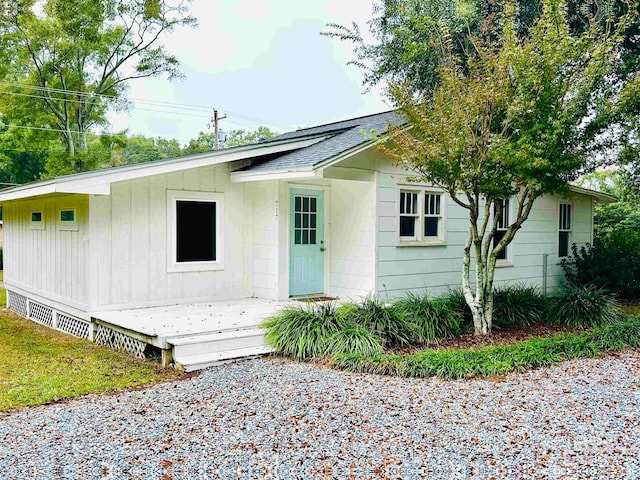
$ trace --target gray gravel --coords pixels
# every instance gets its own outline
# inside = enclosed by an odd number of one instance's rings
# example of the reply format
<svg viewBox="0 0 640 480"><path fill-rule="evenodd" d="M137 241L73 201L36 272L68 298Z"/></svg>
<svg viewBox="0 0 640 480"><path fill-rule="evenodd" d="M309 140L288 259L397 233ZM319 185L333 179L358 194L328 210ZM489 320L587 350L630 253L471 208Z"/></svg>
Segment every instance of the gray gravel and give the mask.
<svg viewBox="0 0 640 480"><path fill-rule="evenodd" d="M558 366L494 380L446 381L435 379L402 379L343 373L324 368L277 359L254 360L212 368L193 378L115 395L87 397L62 404L25 409L0 417L0 479L99 478L183 479L202 478L532 478L640 478L640 350L613 357L569 362Z"/></svg>

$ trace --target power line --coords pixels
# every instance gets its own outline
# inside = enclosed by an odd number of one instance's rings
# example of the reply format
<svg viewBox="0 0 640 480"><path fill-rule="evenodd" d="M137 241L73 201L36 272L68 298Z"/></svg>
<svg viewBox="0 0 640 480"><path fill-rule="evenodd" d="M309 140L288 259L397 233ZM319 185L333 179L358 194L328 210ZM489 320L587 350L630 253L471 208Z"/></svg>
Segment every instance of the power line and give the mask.
<svg viewBox="0 0 640 480"><path fill-rule="evenodd" d="M194 118L207 118L208 114L204 113L200 114L166 110L155 109L142 107L133 107L138 110L162 113L177 115L186 116ZM24 93L4 91L0 91L0 94L5 94L40 99L46 99L48 98L41 95L28 94ZM83 104L84 102L80 100L73 99L69 99L57 97L51 97L50 100L59 101L66 103Z"/></svg>
<svg viewBox="0 0 640 480"><path fill-rule="evenodd" d="M85 92L49 87L45 87L25 84L16 82L6 82L0 81L0 85L20 88L31 89L44 92L87 97L100 97L115 100L119 98L113 95L101 94L89 92ZM128 102L168 107L187 110L211 111L210 107L205 107L196 105L171 102L146 100L141 99L129 98ZM250 116L245 115L222 108L220 109L235 117L241 118L258 123L269 124L275 126L282 126L266 120Z"/></svg>

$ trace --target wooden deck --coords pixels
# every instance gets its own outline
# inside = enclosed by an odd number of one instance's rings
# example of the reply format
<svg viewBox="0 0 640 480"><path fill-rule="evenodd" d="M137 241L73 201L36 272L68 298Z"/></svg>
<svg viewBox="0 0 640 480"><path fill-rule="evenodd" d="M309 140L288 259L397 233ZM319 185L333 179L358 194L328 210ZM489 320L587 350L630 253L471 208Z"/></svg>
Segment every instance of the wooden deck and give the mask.
<svg viewBox="0 0 640 480"><path fill-rule="evenodd" d="M249 298L245 299L121 310L92 312L91 317L99 326L112 332L111 337L114 344L137 341L139 345L146 344L162 349L163 364L172 360L189 370L194 370L232 359L262 354L270 352L264 341L264 332L258 327L261 321L285 306L289 302L278 302L270 300Z"/></svg>

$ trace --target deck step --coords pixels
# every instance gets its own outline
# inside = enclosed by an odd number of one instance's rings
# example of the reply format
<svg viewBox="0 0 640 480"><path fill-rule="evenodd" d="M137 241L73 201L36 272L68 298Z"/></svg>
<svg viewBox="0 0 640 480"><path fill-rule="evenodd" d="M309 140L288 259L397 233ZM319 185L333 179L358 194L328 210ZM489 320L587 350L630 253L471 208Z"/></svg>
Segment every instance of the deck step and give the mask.
<svg viewBox="0 0 640 480"><path fill-rule="evenodd" d="M265 345L265 334L264 330L254 327L247 328L173 337L165 339L172 348L174 361L184 367L186 371L191 371L204 368L224 362L245 357L262 355L272 350Z"/></svg>
<svg viewBox="0 0 640 480"><path fill-rule="evenodd" d="M266 346L253 346L255 347L242 348L223 351L196 355L190 355L179 358L174 358L176 363L181 365L187 373L188 372L202 369L240 359L249 358L267 354L272 351L270 347Z"/></svg>
<svg viewBox="0 0 640 480"><path fill-rule="evenodd" d="M179 346L205 342L213 340L218 341L257 335L264 335L264 331L259 328L247 327L216 331L206 332L195 334L189 334L185 335L168 337L167 342L175 346Z"/></svg>

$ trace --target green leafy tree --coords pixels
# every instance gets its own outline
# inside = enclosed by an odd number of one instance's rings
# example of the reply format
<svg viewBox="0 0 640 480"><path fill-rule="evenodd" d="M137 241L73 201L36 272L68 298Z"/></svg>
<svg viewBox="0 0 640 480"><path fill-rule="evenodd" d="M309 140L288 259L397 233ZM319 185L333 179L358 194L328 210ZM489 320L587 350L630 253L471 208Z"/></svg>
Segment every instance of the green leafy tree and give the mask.
<svg viewBox="0 0 640 480"><path fill-rule="evenodd" d="M0 97L13 96L13 102L22 104L23 115L9 114L12 119L18 119L25 124L56 130L64 145L67 159L59 158L58 172L88 170L95 163L88 145L88 133L92 127L106 124L105 113L109 107L126 108L125 88L130 80L166 74L170 79L180 75L178 61L160 43L162 37L177 27L195 25L195 19L187 14L187 3L182 1L144 0L31 0L7 0L0 11L0 51L13 53L11 66L5 76L5 81L0 92Z"/></svg>
<svg viewBox="0 0 640 480"><path fill-rule="evenodd" d="M228 133L223 145L226 147L232 147L250 144L254 144L272 138L278 134L265 126L260 126L255 130L251 131L239 130L233 130Z"/></svg>
<svg viewBox="0 0 640 480"><path fill-rule="evenodd" d="M225 138L220 141L220 146L226 148L252 144L274 137L278 133L271 131L267 126L260 126L255 130L250 131L240 130L233 130L228 133ZM190 141L183 150L184 154L198 153L210 151L215 149L215 134L206 132L200 132L197 138Z"/></svg>
<svg viewBox="0 0 640 480"><path fill-rule="evenodd" d="M55 135L50 132L25 129L9 128L10 120L5 117L0 117L0 178L1 188L10 184L19 184L31 182L40 179L45 170L46 161L51 150L56 148L59 144Z"/></svg>
<svg viewBox="0 0 640 480"><path fill-rule="evenodd" d="M460 59L463 67L467 56L475 50L469 35L490 37L494 42L503 39L502 23L495 20L504 14L504 2L492 0L377 0L374 4L373 17L367 24L369 35L363 35L361 28L356 22L349 26L330 23L322 34L353 43L357 59L351 63L363 68L365 85L369 87L385 82L407 85L418 91L432 90L438 82L438 68L453 53ZM598 1L568 0L564 6L567 14L567 26L569 34L580 35L591 28L594 21L604 28L610 21L626 23L620 31L623 37L619 67L616 71L620 79L640 70L640 43L637 39L640 34L640 21L629 22L627 15L631 7L637 9L637 4L623 0ZM542 0L516 0L512 29L519 38L526 37L531 28L543 12ZM449 42L449 48L443 50L441 40L444 33Z"/></svg>
<svg viewBox="0 0 640 480"><path fill-rule="evenodd" d="M498 255L508 246L529 216L535 200L544 194L567 191L567 182L575 179L588 164L594 150L599 147L598 137L607 126L600 114L608 108L612 77L621 48L620 34L602 28L602 22L596 22L579 35L571 35L565 3L561 0L549 0L543 3L543 11L525 36L518 37L514 3L507 3L504 15L500 16L501 30L497 42L491 35L481 38L470 36L469 41L474 47L473 54L460 59L445 32L440 41L444 55L437 72L439 82L427 96L419 96L423 92L392 85L391 92L409 125L390 128L389 142L380 147L398 163L414 171L417 179L441 186L467 213L469 221L467 242L464 248L462 282L465 298L472 312L476 334L487 334L492 328L494 272ZM502 239L496 240L503 198L516 204ZM472 275L471 262L476 266Z"/></svg>

